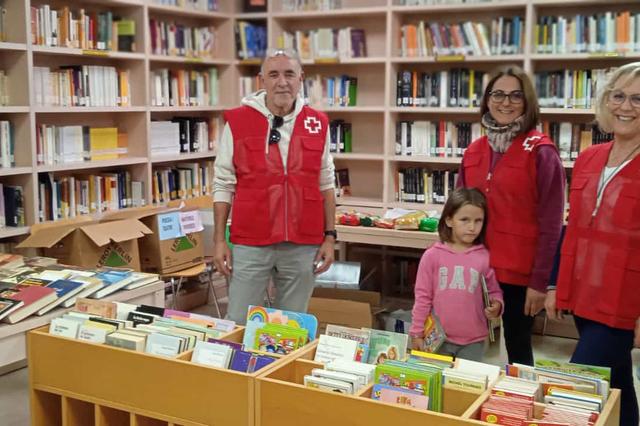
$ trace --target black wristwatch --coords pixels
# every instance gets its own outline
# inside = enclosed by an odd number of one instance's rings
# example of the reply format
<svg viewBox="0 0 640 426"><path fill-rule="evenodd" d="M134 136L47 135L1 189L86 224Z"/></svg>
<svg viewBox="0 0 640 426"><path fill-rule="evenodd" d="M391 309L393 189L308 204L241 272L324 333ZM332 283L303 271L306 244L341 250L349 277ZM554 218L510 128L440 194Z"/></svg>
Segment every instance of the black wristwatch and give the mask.
<svg viewBox="0 0 640 426"><path fill-rule="evenodd" d="M325 230L324 232L324 236L333 236L336 241L337 241L337 231L335 230Z"/></svg>

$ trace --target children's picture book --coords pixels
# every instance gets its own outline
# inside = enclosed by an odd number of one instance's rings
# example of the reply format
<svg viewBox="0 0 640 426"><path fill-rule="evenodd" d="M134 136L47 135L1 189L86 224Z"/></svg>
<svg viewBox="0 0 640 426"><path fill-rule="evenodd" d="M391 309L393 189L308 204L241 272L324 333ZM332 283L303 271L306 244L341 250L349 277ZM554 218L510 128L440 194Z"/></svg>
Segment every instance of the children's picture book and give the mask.
<svg viewBox="0 0 640 426"><path fill-rule="evenodd" d="M256 349L260 351L285 355L290 353L303 346L307 342L308 331L305 329L287 325L268 323L256 331L255 342L251 349Z"/></svg>
<svg viewBox="0 0 640 426"><path fill-rule="evenodd" d="M427 410L428 408L428 402L429 398L422 393L417 391L380 384L374 384L372 391L372 399L395 404L412 406L410 407Z"/></svg>
<svg viewBox="0 0 640 426"><path fill-rule="evenodd" d="M370 330L371 334L370 343L370 350L368 360L367 362L371 364L379 364L384 362L387 360L403 360L406 356L408 341L408 334L403 334L380 330Z"/></svg>
<svg viewBox="0 0 640 426"><path fill-rule="evenodd" d="M371 331L336 325L332 324L328 324L325 333L326 335L345 339L354 340L358 342L358 346L355 358L355 361L362 362L367 362L369 353L369 347L371 335Z"/></svg>
<svg viewBox="0 0 640 426"><path fill-rule="evenodd" d="M426 352L435 353L442 345L446 340L446 335L439 319L433 312L426 317L424 331L425 340L424 338L424 349Z"/></svg>
<svg viewBox="0 0 640 426"><path fill-rule="evenodd" d="M289 311L259 306L250 305L248 309L247 322L254 321L258 321L266 323L278 324L307 329L308 331L309 340L313 340L316 338L318 327L318 321L316 317L310 314Z"/></svg>
<svg viewBox="0 0 640 426"><path fill-rule="evenodd" d="M318 344L314 358L314 361L324 363L332 361L336 359L344 359L352 361L355 360L358 348L358 343L357 341L326 335L320 335Z"/></svg>

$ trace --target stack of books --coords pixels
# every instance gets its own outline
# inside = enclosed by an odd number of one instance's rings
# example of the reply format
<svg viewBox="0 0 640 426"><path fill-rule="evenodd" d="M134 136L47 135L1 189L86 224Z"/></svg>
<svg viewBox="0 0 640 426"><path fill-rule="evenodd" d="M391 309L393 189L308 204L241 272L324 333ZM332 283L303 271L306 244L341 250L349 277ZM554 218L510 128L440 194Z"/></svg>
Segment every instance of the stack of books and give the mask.
<svg viewBox="0 0 640 426"><path fill-rule="evenodd" d="M158 282L158 275L133 271L128 269L103 268L94 270L58 264L55 259L37 257L33 258L24 258L18 255L0 254L0 320L12 324L34 315L42 316L56 308L68 308L74 306L79 298L101 299L117 291L135 289Z"/></svg>

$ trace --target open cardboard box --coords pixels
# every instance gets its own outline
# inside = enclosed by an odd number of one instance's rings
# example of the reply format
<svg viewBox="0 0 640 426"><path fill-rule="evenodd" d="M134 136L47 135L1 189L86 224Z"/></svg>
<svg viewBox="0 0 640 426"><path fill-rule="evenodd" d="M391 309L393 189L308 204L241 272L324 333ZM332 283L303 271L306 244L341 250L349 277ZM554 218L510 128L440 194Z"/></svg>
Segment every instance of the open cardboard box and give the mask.
<svg viewBox="0 0 640 426"><path fill-rule="evenodd" d="M153 232L135 217L106 223L100 223L84 217L79 217L73 219L35 225L31 229L31 235L19 244L16 248L39 248L43 250L45 256L56 258L62 263L92 268L105 267L125 267L140 271L140 261L138 247L138 239Z"/></svg>
<svg viewBox="0 0 640 426"><path fill-rule="evenodd" d="M319 323L319 333L322 334L326 328L326 324L333 324L357 328L365 327L370 328L377 328L377 320L376 316L386 310L381 307L381 296L379 292L316 287L309 302L308 313L315 315L318 319Z"/></svg>
<svg viewBox="0 0 640 426"><path fill-rule="evenodd" d="M186 269L203 262L204 256L201 231L186 234L182 232L180 222L180 215L189 212L194 212L198 214L197 210L160 207L148 207L146 208L121 210L104 216L101 220L106 223L116 220L129 219L137 219L146 225L152 232L139 241L139 249L141 266L144 271L155 273L166 274Z"/></svg>

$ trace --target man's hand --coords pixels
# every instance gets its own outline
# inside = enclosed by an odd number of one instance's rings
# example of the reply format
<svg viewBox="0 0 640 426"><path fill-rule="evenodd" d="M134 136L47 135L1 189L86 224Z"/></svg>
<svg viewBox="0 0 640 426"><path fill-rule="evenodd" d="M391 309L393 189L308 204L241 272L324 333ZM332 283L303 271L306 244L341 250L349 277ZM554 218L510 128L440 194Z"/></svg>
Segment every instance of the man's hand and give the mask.
<svg viewBox="0 0 640 426"><path fill-rule="evenodd" d="M335 250L334 245L335 243L333 237L327 236L319 248L314 260L314 274L319 274L327 271L335 259Z"/></svg>
<svg viewBox="0 0 640 426"><path fill-rule="evenodd" d="M490 299L490 304L484 311L486 318L490 320L498 318L500 314L502 306L501 302L493 299Z"/></svg>
<svg viewBox="0 0 640 426"><path fill-rule="evenodd" d="M227 242L223 240L214 244L214 264L217 271L228 277L230 276L232 268L232 254Z"/></svg>
<svg viewBox="0 0 640 426"><path fill-rule="evenodd" d="M545 304L546 293L538 291L532 288L528 287L527 289L524 310L524 315L530 316L534 316L538 314L543 308Z"/></svg>
<svg viewBox="0 0 640 426"><path fill-rule="evenodd" d="M556 290L548 290L545 301L545 307L546 313L548 318L552 320L558 321L563 319L562 311L556 308Z"/></svg>

